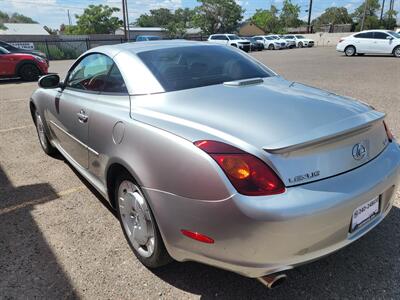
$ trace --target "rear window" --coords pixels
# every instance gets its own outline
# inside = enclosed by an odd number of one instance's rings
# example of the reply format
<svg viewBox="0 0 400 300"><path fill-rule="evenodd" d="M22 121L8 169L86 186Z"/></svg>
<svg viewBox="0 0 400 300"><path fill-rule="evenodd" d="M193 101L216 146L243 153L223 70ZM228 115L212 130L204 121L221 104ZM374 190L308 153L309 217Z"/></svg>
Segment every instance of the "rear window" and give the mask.
<svg viewBox="0 0 400 300"><path fill-rule="evenodd" d="M228 47L219 46L199 45L201 46L179 47L146 51L138 53L139 57L154 75L166 91L174 91L219 84L228 81L233 81L259 77L263 78L272 76L266 68L237 51Z"/></svg>

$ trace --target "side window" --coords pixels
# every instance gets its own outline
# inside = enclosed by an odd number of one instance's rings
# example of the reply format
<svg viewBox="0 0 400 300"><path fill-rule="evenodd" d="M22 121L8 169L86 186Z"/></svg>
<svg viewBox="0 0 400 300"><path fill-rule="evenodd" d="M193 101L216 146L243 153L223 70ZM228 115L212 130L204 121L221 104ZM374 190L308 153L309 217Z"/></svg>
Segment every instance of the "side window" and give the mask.
<svg viewBox="0 0 400 300"><path fill-rule="evenodd" d="M129 93L128 92L125 83L121 74L117 66L114 64L111 69L109 74L105 81L103 92L125 94Z"/></svg>
<svg viewBox="0 0 400 300"><path fill-rule="evenodd" d="M371 32L364 32L362 33L357 34L353 37L358 38L365 38L369 39L373 38L373 33Z"/></svg>
<svg viewBox="0 0 400 300"><path fill-rule="evenodd" d="M90 54L83 58L74 68L70 73L67 81L66 86L71 88L89 91L99 91L103 90L106 78L108 73L113 65L113 61L108 57L102 54Z"/></svg>
<svg viewBox="0 0 400 300"><path fill-rule="evenodd" d="M215 36L211 36L211 40L217 40L218 38L218 37L214 35Z"/></svg>
<svg viewBox="0 0 400 300"><path fill-rule="evenodd" d="M374 32L373 35L374 35L374 39L386 39L388 36L389 35L383 32Z"/></svg>

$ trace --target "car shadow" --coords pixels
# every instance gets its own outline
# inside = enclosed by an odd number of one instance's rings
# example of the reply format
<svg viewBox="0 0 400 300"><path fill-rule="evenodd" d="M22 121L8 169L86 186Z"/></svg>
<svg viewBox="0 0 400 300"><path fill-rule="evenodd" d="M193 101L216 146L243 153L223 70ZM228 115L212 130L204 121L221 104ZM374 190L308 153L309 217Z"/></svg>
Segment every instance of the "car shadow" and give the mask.
<svg viewBox="0 0 400 300"><path fill-rule="evenodd" d="M56 257L35 221L31 213L36 205L46 203L59 198L57 194L49 184L37 184L15 187L10 181L0 165L0 279L0 298L11 299L17 299L48 298L52 299L79 298L69 279L58 262Z"/></svg>

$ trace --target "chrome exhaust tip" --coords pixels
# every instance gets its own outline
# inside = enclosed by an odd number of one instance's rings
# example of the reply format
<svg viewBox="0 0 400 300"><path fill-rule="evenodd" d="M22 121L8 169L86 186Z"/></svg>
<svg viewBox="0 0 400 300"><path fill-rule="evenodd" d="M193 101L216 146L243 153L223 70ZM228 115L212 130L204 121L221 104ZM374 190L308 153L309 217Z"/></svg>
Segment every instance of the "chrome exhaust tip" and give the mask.
<svg viewBox="0 0 400 300"><path fill-rule="evenodd" d="M284 274L280 274L278 275L270 274L272 275L268 275L258 278L257 278L261 283L270 289L273 289L279 286L285 282L287 278L288 277Z"/></svg>

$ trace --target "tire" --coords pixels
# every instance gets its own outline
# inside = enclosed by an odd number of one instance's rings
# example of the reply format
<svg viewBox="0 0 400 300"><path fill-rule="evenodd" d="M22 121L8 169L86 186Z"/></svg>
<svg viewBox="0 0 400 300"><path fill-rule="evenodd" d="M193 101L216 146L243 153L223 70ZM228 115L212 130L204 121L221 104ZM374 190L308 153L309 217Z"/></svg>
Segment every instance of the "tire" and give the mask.
<svg viewBox="0 0 400 300"><path fill-rule="evenodd" d="M344 50L345 55L348 56L354 56L356 53L356 49L355 47L350 45L351 46L347 46Z"/></svg>
<svg viewBox="0 0 400 300"><path fill-rule="evenodd" d="M364 56L364 53L357 53L358 56Z"/></svg>
<svg viewBox="0 0 400 300"><path fill-rule="evenodd" d="M393 55L398 58L400 58L400 46L396 46L398 47L395 47L393 51Z"/></svg>
<svg viewBox="0 0 400 300"><path fill-rule="evenodd" d="M275 48L273 44L271 44L268 46L268 50L275 50Z"/></svg>
<svg viewBox="0 0 400 300"><path fill-rule="evenodd" d="M117 214L125 237L128 243L138 260L145 266L149 268L156 268L167 264L172 261L166 249L159 231L157 224L146 199L144 195L130 174L126 173L121 173L117 178L114 186L115 188L114 192Z"/></svg>
<svg viewBox="0 0 400 300"><path fill-rule="evenodd" d="M50 142L45 131L43 121L38 112L35 112L35 124L40 144L44 152L48 155L52 156L57 152L56 148L53 147Z"/></svg>
<svg viewBox="0 0 400 300"><path fill-rule="evenodd" d="M25 81L32 81L37 80L40 75L40 71L38 68L38 67L31 63L29 63L22 66L21 66L18 72L18 75Z"/></svg>
<svg viewBox="0 0 400 300"><path fill-rule="evenodd" d="M299 48L303 48L304 47L302 42L299 42L298 45Z"/></svg>

